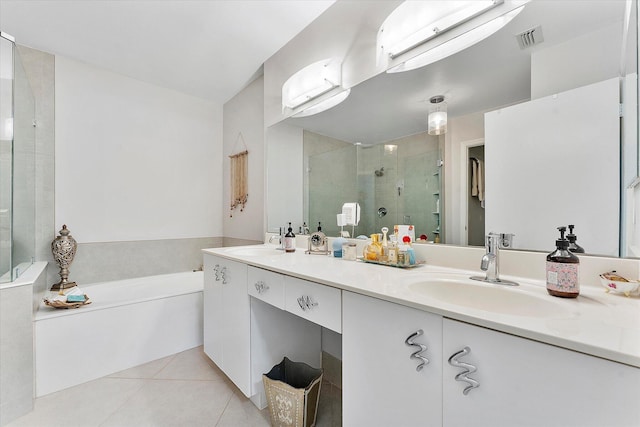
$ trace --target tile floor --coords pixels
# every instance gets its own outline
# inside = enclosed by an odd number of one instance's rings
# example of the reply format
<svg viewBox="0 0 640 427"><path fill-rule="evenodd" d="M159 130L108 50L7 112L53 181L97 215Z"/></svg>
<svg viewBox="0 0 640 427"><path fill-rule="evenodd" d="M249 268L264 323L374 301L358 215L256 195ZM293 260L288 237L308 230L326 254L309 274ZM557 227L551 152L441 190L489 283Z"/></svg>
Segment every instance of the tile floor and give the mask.
<svg viewBox="0 0 640 427"><path fill-rule="evenodd" d="M204 353L202 346L186 351L36 399L34 411L11 423L6 427L98 427L187 426L247 427L270 426L268 409L259 411L213 363ZM317 427L341 426L341 394L340 389L326 382L322 386L317 421Z"/></svg>

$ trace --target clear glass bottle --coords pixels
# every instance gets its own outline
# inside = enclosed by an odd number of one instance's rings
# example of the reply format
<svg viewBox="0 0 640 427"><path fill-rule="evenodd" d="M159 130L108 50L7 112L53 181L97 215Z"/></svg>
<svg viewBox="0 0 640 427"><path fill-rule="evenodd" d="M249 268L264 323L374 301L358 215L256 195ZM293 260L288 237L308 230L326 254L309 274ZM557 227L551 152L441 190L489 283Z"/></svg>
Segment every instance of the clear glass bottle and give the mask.
<svg viewBox="0 0 640 427"><path fill-rule="evenodd" d="M379 234L371 234L371 243L366 246L363 253L365 260L374 261L379 261L382 254L382 246L379 240Z"/></svg>
<svg viewBox="0 0 640 427"><path fill-rule="evenodd" d="M388 262L389 252L389 247L388 243L387 234L389 230L387 227L383 227L381 230L383 234L382 242L381 244L381 248L382 252L379 258L379 261L384 262Z"/></svg>
<svg viewBox="0 0 640 427"><path fill-rule="evenodd" d="M398 254L397 237L395 234L390 236L390 241L388 251L388 262L391 264L398 264Z"/></svg>

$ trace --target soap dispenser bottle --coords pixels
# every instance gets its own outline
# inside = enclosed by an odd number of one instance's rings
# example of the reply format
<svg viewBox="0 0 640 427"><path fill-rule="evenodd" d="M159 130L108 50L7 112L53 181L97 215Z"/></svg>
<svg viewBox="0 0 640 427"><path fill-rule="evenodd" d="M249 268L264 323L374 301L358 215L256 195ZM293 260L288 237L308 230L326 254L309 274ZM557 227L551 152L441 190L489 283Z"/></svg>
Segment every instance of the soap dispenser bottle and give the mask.
<svg viewBox="0 0 640 427"><path fill-rule="evenodd" d="M573 253L585 253L585 252L584 248L583 248L576 243L577 237L573 232L573 230L575 226L573 225L568 225L569 230L569 234L567 236L568 242L569 240L569 245L568 249Z"/></svg>
<svg viewBox="0 0 640 427"><path fill-rule="evenodd" d="M291 222L289 222L288 225L288 230L284 237L284 246L285 252L295 252L296 247L295 242L295 235L292 230Z"/></svg>
<svg viewBox="0 0 640 427"><path fill-rule="evenodd" d="M546 285L548 293L553 296L568 298L576 298L579 294L579 258L569 251L569 242L564 235L567 227L557 227L560 232L560 239L556 240L556 250L549 254L546 259Z"/></svg>

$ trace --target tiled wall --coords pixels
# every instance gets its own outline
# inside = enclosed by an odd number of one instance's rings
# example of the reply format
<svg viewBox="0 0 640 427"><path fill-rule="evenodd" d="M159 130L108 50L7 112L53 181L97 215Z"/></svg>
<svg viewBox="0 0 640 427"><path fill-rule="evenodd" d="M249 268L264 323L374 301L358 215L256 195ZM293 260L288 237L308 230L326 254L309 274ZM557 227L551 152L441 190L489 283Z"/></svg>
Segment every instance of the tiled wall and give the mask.
<svg viewBox="0 0 640 427"><path fill-rule="evenodd" d="M309 158L308 176L309 190L308 194L314 195L309 198L309 208L308 225L311 231L316 231L319 222L321 222L323 231L328 235L337 236L339 232L336 215L341 212L343 203L357 201L357 192L355 176L356 151L354 146L343 144L342 148L317 154Z"/></svg>
<svg viewBox="0 0 640 427"><path fill-rule="evenodd" d="M139 241L88 243L82 243L78 245L75 258L69 269L69 280L74 281L80 286L97 282L116 280L201 269L202 259L201 249L223 246L223 238L192 238L190 239L174 239ZM53 268L57 273L57 266Z"/></svg>
<svg viewBox="0 0 640 427"><path fill-rule="evenodd" d="M33 406L34 386L34 369L33 365L34 353L33 343L34 338L32 320L34 309L32 290L36 288L43 288L46 282L45 263L36 263L17 281L11 284L5 284L0 290L0 426L3 426L32 410Z"/></svg>
<svg viewBox="0 0 640 427"><path fill-rule="evenodd" d="M31 319L32 315L32 285L23 285L0 290L0 333L2 337L0 344L0 425L5 425L9 422L31 411L33 407L33 336Z"/></svg>
<svg viewBox="0 0 640 427"><path fill-rule="evenodd" d="M356 149L354 145L344 141L317 134L304 130L303 135L304 182L303 201L303 216L311 231L316 231L318 222L322 222L323 231L330 236L337 236L339 229L337 225L336 215L341 212L342 203L355 201L357 197L355 179ZM319 197L309 198L309 194L319 195Z"/></svg>
<svg viewBox="0 0 640 427"><path fill-rule="evenodd" d="M406 137L384 144L355 146L343 142L339 145L330 145L331 139L305 131L305 145L324 146L324 150L313 153L305 147L305 159L308 163L307 171L308 183L305 193L310 195L308 202L310 227L315 228L319 219L323 222L323 231L332 237L338 234L335 215L340 212L343 203L358 201L361 207L361 219L354 235L369 235L386 226L391 230L394 225L404 223L407 215L409 223L416 225L417 235L425 234L432 240L439 223L438 204L440 181L438 162L440 155L438 139L424 133ZM387 214L382 217L378 215L379 208L386 208ZM395 146L393 150L387 147L389 145Z"/></svg>

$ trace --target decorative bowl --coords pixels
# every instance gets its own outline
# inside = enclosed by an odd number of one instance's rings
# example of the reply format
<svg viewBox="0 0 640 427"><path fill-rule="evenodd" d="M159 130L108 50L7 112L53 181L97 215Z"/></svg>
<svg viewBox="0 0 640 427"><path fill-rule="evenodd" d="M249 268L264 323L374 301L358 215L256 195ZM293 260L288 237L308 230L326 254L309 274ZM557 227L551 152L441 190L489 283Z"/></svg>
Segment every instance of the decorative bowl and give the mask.
<svg viewBox="0 0 640 427"><path fill-rule="evenodd" d="M613 271L599 275L602 286L609 292L623 294L628 297L631 296L640 296L640 281L628 280Z"/></svg>

